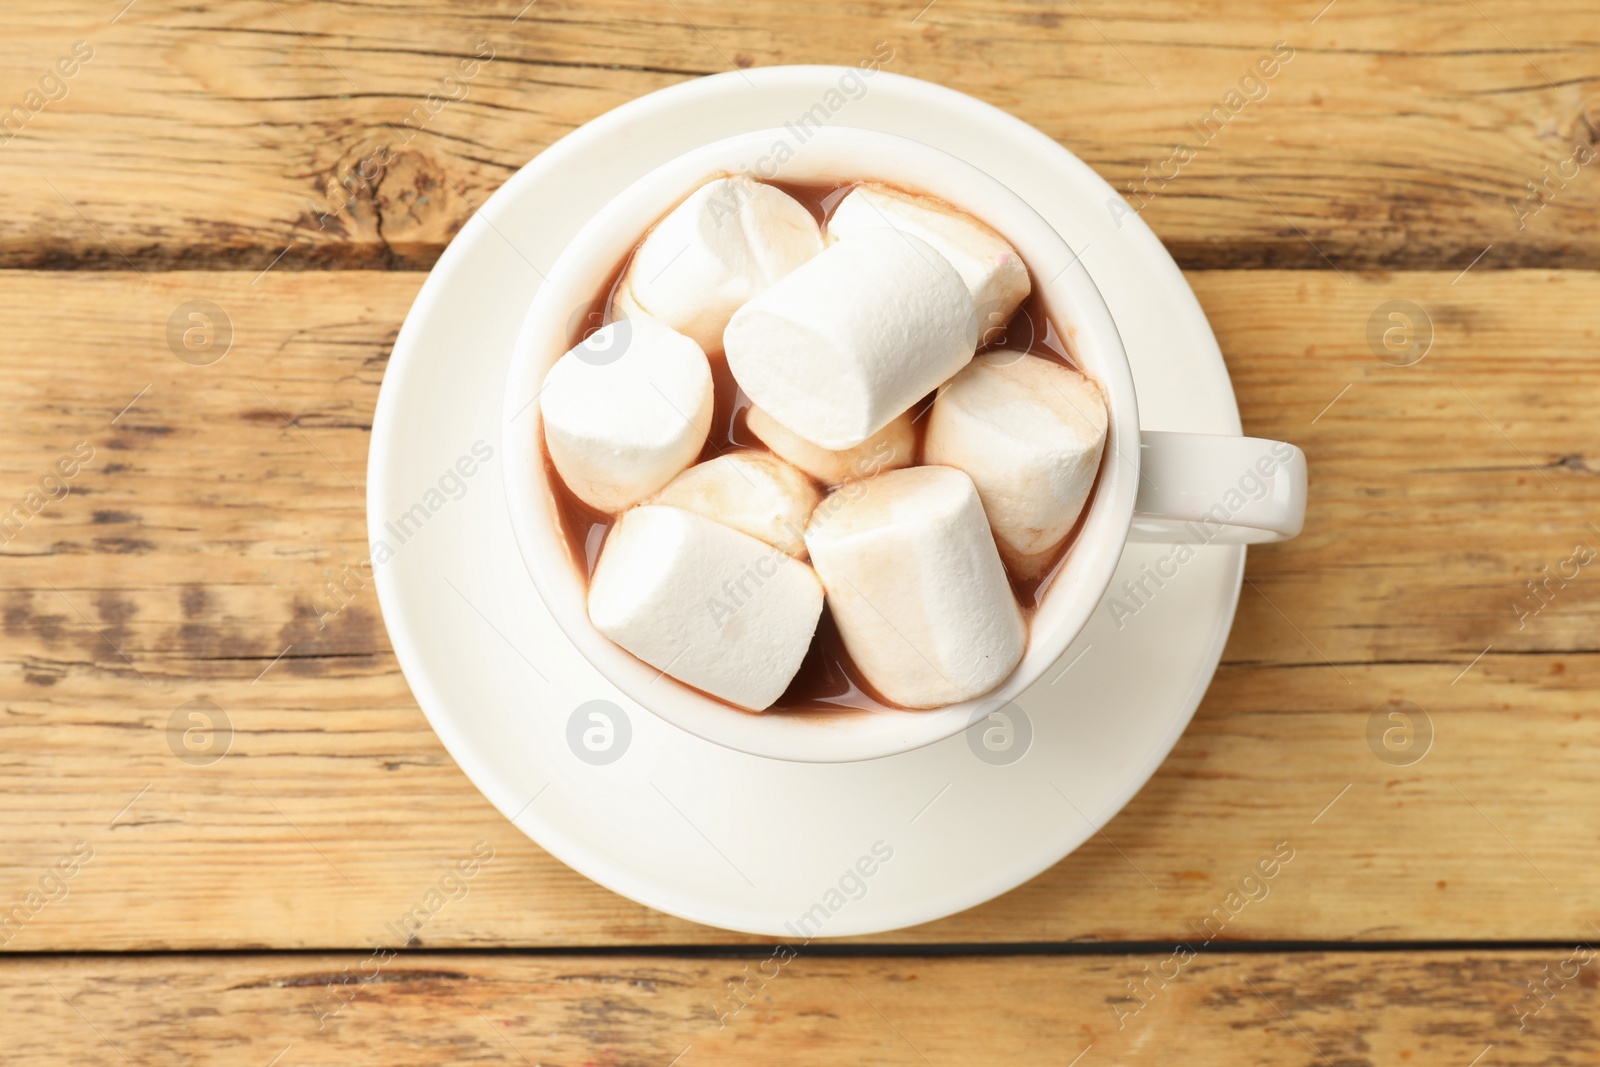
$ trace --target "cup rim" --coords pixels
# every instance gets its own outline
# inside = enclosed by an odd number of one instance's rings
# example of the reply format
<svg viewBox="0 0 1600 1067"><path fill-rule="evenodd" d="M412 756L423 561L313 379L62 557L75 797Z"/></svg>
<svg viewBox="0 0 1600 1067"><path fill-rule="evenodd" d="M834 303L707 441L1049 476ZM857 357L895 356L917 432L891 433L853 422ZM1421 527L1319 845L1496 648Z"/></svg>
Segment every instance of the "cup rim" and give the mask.
<svg viewBox="0 0 1600 1067"><path fill-rule="evenodd" d="M1131 370L1118 330L1095 283L1072 248L1033 208L996 179L961 159L908 137L851 127L831 126L755 130L709 144L664 163L617 195L584 225L553 264L524 316L507 376L502 415L507 502L519 551L538 592L561 630L620 695L698 737L749 754L794 762L854 762L896 755L947 739L1023 694L1061 657L1092 616L1115 571L1128 535L1138 483L1139 422ZM569 347L570 319L577 309L592 306L601 287L652 225L708 179L743 171L760 180L880 181L948 201L1000 232L1022 256L1051 320L1065 333L1075 358L1106 395L1110 423L1099 482L1073 547L1032 620L1023 659L1002 684L982 697L927 711L747 712L708 697L635 658L592 626L586 608L587 581L554 512L555 500L544 462L542 417L536 399L546 371Z"/></svg>

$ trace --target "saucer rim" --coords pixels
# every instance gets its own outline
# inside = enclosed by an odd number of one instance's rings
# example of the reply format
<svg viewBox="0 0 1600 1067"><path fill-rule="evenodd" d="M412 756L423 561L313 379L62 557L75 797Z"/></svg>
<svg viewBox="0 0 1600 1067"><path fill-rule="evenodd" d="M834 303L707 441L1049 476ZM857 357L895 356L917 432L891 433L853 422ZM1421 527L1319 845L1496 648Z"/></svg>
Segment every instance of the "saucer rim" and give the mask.
<svg viewBox="0 0 1600 1067"><path fill-rule="evenodd" d="M369 530L377 537L390 490L385 464L390 440L398 430L393 412L424 354L416 348L422 320L435 314L445 278L495 228L490 220L509 202L605 138L625 133L629 124L680 106L699 106L725 92L748 92L747 80L762 81L775 90L815 86L816 77L836 78L846 68L809 66L731 72L673 86L629 102L578 129L543 152L499 189L453 240L423 286L394 345L374 419L368 483ZM769 907L713 902L613 862L554 822L523 811L522 798L480 759L467 729L435 682L422 639L403 616L399 574L388 568L377 568L377 592L400 666L428 720L462 770L513 824L571 868L635 901L688 920L759 935L784 936ZM872 934L934 920L973 907L1022 884L1077 849L1143 788L1187 727L1214 674L1229 633L1242 586L1245 553L1243 547L1211 550L1218 561L1234 556L1223 595L1209 619L1214 634L1189 684L1180 711L1118 788L1105 790L1084 813L1086 828L1072 833L1041 832L1004 867L965 883L959 891L926 891L907 897L891 915L846 914L828 930L827 937ZM876 74L925 107L956 106L1050 157L1050 164L1086 175L1113 197L1111 189L1066 149L1022 121L957 91L881 70ZM1131 237L1146 245L1141 266L1178 283L1168 294L1205 319L1182 274L1142 220L1130 215ZM1206 370L1221 375L1231 410L1213 412L1239 432L1236 402L1216 342L1207 325L1197 343L1215 353L1215 365ZM899 761L913 762L925 749L872 761L867 766L882 768ZM728 750L696 740L713 757ZM771 763L729 752L743 761Z"/></svg>

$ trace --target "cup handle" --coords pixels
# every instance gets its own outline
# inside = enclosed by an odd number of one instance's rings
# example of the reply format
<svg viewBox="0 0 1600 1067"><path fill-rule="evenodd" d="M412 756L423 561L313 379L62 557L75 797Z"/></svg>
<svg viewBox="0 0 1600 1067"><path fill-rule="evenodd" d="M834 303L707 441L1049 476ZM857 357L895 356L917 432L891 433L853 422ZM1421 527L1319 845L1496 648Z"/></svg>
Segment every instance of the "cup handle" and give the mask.
<svg viewBox="0 0 1600 1067"><path fill-rule="evenodd" d="M1140 478L1129 541L1169 543L1179 539L1209 544L1253 544L1287 540L1301 533L1307 500L1307 468L1304 453L1293 444L1256 438L1176 432L1142 431Z"/></svg>

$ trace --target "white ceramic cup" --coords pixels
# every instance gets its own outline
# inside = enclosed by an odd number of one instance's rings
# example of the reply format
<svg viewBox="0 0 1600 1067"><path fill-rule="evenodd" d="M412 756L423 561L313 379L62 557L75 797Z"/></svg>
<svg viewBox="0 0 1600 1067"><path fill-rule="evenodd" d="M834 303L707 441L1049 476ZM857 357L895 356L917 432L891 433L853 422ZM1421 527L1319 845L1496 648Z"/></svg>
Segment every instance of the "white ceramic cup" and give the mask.
<svg viewBox="0 0 1600 1067"><path fill-rule="evenodd" d="M1286 539L1300 532L1306 499L1305 456L1294 445L1252 438L1141 431L1132 376L1116 326L1091 277L1065 242L1029 205L983 171L946 153L903 137L834 125L756 131L717 142L664 164L623 191L587 223L551 268L525 316L507 381L502 429L509 509L523 560L553 617L582 654L623 696L698 737L750 754L802 762L849 762L894 755L945 739L1025 693L1063 654L1101 602L1126 542L1251 543ZM974 215L1003 235L1022 256L1049 318L1059 327L1081 368L1102 387L1110 410L1108 438L1099 481L1080 533L1034 616L1022 661L1000 687L980 698L933 711L747 713L705 696L633 657L596 630L587 616L585 574L562 529L543 455L539 394L546 372L572 344L574 327L649 228L708 179L739 172L758 178L810 184L873 180L938 197ZM598 691L573 698L614 697Z"/></svg>

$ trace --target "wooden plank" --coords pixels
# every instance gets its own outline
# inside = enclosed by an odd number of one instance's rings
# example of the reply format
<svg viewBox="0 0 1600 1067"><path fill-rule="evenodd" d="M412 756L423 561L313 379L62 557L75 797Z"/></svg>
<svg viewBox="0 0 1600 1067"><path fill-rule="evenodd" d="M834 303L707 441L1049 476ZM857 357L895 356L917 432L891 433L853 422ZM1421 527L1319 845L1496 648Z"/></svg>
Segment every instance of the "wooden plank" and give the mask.
<svg viewBox="0 0 1600 1067"><path fill-rule="evenodd" d="M0 986L9 1007L8 1062L20 1067L66 1062L236 1064L616 1063L971 1064L1192 1064L1202 1067L1396 1063L1528 1065L1592 1062L1600 1048L1592 1023L1597 1009L1594 949L1575 945L1517 951L1173 955L1172 947L1140 956L844 959L815 956L798 946L739 960L448 954L81 958L9 960L0 969Z"/></svg>
<svg viewBox="0 0 1600 1067"><path fill-rule="evenodd" d="M893 52L882 68L946 84L1012 111L1081 155L1133 199L1184 265L1460 269L1483 252L1482 266L1600 266L1600 181L1592 174L1598 118L1592 92L1600 14L1587 0L1552 0L1533 11L1513 0L1305 3L1156 0L1133 7L1100 0L1048 11L1024 0L965 0L848 7L770 0L729 10L701 0L663 8L650 0L440 3L211 5L145 0L109 19L104 3L8 4L0 17L0 108L22 107L2 137L8 180L0 190L0 266L259 269L286 250L283 267L426 266L486 194L556 138L625 101L698 75L776 63L852 63ZM81 64L72 57L76 41L94 54ZM76 73L54 81L57 60Z"/></svg>
<svg viewBox="0 0 1600 1067"><path fill-rule="evenodd" d="M1190 276L1227 355L1247 433L1300 443L1310 459L1311 499L1305 533L1293 542L1251 552L1251 569L1228 659L1333 663L1445 661L1460 669L1491 644L1495 654L1596 650L1598 589L1575 557L1600 548L1597 436L1591 413L1599 400L1593 275L1568 273L1377 275L1346 280L1325 271L1275 275L1258 283L1252 273L1218 272ZM1432 337L1426 356L1412 365L1396 366L1375 355L1384 330L1406 331L1406 315L1417 322L1416 338Z"/></svg>
<svg viewBox="0 0 1600 1067"><path fill-rule="evenodd" d="M1584 516L1596 514L1594 411L1600 404L1592 310L1600 282L1593 274L1542 273L1377 275L1344 281L1324 272L1206 272L1191 276L1228 357L1248 432L1300 442L1312 459L1313 492L1306 533L1293 543L1253 551L1251 578L1295 623L1291 627L1249 588L1230 660L1318 664L1380 660L1465 663L1491 642L1503 651L1594 651L1595 596L1584 576L1543 591L1549 607L1524 621L1512 605L1536 606L1523 583L1559 570L1577 542L1600 537ZM268 659L299 635L326 652L383 651L370 596L317 636L285 627L305 613L324 579L363 551L362 498L368 425L386 355L420 280L408 274L296 275L7 275L0 278L0 306L14 316L0 499L13 504L79 439L99 449L67 500L49 507L5 549L58 580L78 574L73 558L93 553L107 580L143 597L167 561L203 562L218 605L187 610L222 616L252 611L279 621L251 635L210 625L173 630L182 615L175 588L165 609L115 620L138 649L195 651L186 641ZM192 368L173 357L165 334L174 310L195 298L219 302L232 321L233 350L215 367ZM1434 322L1431 352L1413 367L1393 367L1374 356L1366 336L1374 312L1394 298L1414 301ZM201 523L199 508L228 504Z"/></svg>
<svg viewBox="0 0 1600 1067"><path fill-rule="evenodd" d="M62 899L34 909L5 946L14 951L228 947L324 948L366 944L480 839L496 850L486 876L424 931L427 946L661 944L747 940L666 918L590 884L523 839L473 790L427 728L395 666L369 589L320 631L312 601L326 578L363 554L363 472L371 409L390 343L420 279L415 274L247 274L0 275L0 307L11 313L10 388L0 401L0 500L17 503L81 440L96 456L0 550L5 611L0 670L0 904L21 901L80 841L95 850ZM954 942L1185 937L1280 840L1299 857L1266 899L1228 926L1229 939L1574 938L1585 936L1595 889L1592 761L1600 736L1590 697L1600 683L1595 584L1586 569L1524 623L1509 607L1527 579L1565 559L1595 513L1593 307L1600 275L1543 273L1374 275L1244 272L1192 276L1230 359L1249 431L1299 440L1312 458L1313 506L1301 541L1253 551L1240 617L1215 684L1172 759L1104 835L1025 887L975 911L879 940ZM1367 349L1366 325L1375 305L1402 296L1428 308L1438 332L1431 353L1414 367L1389 367ZM184 765L166 746L172 710L202 696L228 709L237 730L230 755L207 768ZM165 339L173 308L199 298L226 308L235 338L226 359L206 368L179 362ZM1430 712L1435 748L1412 767L1379 760L1366 741L1373 713L1402 698Z"/></svg>

